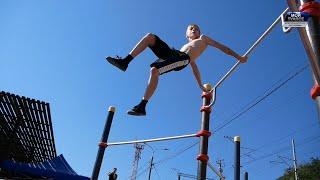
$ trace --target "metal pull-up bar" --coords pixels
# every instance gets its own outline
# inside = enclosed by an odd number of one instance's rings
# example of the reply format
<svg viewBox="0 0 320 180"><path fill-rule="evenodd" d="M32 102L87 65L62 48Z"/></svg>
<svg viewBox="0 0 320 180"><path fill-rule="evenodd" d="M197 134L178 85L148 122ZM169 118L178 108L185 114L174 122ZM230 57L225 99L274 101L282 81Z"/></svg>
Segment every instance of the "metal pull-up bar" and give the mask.
<svg viewBox="0 0 320 180"><path fill-rule="evenodd" d="M244 55L245 56L249 56L253 51L262 41L266 36L267 35L270 33L277 23L279 23L281 19L281 16L289 10L289 8L286 8L277 18L269 27L255 42L247 51ZM217 88L233 73L238 66L239 66L240 62L238 61L216 84L211 91L214 94L213 97L212 101L209 106L211 107L215 102L216 92Z"/></svg>
<svg viewBox="0 0 320 180"><path fill-rule="evenodd" d="M140 143L154 142L161 141L171 140L187 138L194 137L198 137L198 134L192 134L188 135L185 135L175 136L160 138L149 139L141 140L129 141L121 142L109 143L101 142L102 145L110 146L121 145L131 144Z"/></svg>
<svg viewBox="0 0 320 180"><path fill-rule="evenodd" d="M109 112L101 139L97 156L92 175L91 180L97 180L98 178L105 149L109 146L121 145L152 142L171 140L187 138L196 137L200 137L200 153L197 158L199 161L199 172L198 176L205 180L206 174L206 163L210 157L207 156L208 146L208 139L211 135L211 132L209 130L209 121L211 109L204 106L209 104L211 100L211 94L204 93L202 95L203 103L204 103L200 111L202 112L201 129L200 131L194 134L167 137L150 139L130 141L110 143L108 143L108 138L113 119L113 117L115 110L114 106L109 107ZM211 86L207 84L205 86L209 92L211 90Z"/></svg>
<svg viewBox="0 0 320 180"><path fill-rule="evenodd" d="M98 151L96 159L93 170L91 178L91 180L98 180L98 178L102 162L105 150L105 148L101 146L100 146L98 150ZM109 134L111 127L113 118L115 111L115 107L111 106L110 106L108 110L108 114L106 122L101 139L102 142L107 142L109 135Z"/></svg>

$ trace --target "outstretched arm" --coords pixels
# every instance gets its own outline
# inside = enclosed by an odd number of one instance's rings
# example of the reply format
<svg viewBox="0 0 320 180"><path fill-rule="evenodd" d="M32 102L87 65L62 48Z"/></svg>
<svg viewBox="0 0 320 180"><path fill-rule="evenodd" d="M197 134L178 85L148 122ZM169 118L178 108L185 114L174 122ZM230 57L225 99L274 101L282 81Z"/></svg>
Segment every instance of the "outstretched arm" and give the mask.
<svg viewBox="0 0 320 180"><path fill-rule="evenodd" d="M192 69L192 71L197 82L199 87L200 87L202 91L207 92L207 89L203 87L202 81L201 79L201 75L199 70L195 62L193 60L192 62L191 60L190 65Z"/></svg>
<svg viewBox="0 0 320 180"><path fill-rule="evenodd" d="M240 61L242 63L246 62L247 58L246 56L241 56L228 47L214 40L207 36L203 35L203 37L207 44L216 48L217 48L222 51L226 54L230 55L234 57Z"/></svg>

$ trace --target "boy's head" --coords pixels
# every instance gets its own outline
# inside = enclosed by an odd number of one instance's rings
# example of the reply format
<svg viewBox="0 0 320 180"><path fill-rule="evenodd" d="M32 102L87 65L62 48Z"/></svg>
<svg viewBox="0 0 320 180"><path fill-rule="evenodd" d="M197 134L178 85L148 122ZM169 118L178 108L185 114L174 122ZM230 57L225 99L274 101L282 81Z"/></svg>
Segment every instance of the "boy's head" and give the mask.
<svg viewBox="0 0 320 180"><path fill-rule="evenodd" d="M188 25L186 33L186 38L189 40L191 40L199 38L201 34L199 26L195 24L192 24Z"/></svg>

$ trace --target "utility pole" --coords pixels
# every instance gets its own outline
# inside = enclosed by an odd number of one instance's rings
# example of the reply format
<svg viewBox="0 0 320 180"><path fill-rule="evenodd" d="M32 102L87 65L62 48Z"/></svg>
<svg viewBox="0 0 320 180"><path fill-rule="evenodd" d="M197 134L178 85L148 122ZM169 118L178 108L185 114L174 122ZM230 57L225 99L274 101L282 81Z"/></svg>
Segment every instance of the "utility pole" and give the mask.
<svg viewBox="0 0 320 180"><path fill-rule="evenodd" d="M154 166L153 160L154 162L155 152L158 150L162 150L166 151L170 149L167 148L155 149L153 147L146 143L143 143L147 146L145 147L149 147L152 151L152 158L151 156L149 171L148 176L148 180L152 179L151 178L151 173Z"/></svg>
<svg viewBox="0 0 320 180"><path fill-rule="evenodd" d="M298 180L297 165L296 154L295 147L295 143L293 138L292 140L292 148L293 156L294 168L295 176L295 180Z"/></svg>
<svg viewBox="0 0 320 180"><path fill-rule="evenodd" d="M153 163L154 156L152 156L150 163L149 173L148 180L150 180L151 176L151 172L154 164Z"/></svg>
<svg viewBox="0 0 320 180"><path fill-rule="evenodd" d="M218 160L217 163L219 167L219 172L222 177L223 172L222 165L222 161L224 160ZM224 180L221 176L220 179L220 180Z"/></svg>
<svg viewBox="0 0 320 180"><path fill-rule="evenodd" d="M170 168L177 173L178 179L179 180L181 179L180 171L179 170L175 168Z"/></svg>
<svg viewBox="0 0 320 180"><path fill-rule="evenodd" d="M220 180L225 180L225 177L219 172L217 172L219 171L215 169L213 165L209 162L207 164L210 169L218 176L220 177Z"/></svg>
<svg viewBox="0 0 320 180"><path fill-rule="evenodd" d="M138 167L138 163L141 157L141 151L143 150L144 146L137 143L135 145L134 143L135 153L133 164L132 174L130 180L136 180L137 171Z"/></svg>

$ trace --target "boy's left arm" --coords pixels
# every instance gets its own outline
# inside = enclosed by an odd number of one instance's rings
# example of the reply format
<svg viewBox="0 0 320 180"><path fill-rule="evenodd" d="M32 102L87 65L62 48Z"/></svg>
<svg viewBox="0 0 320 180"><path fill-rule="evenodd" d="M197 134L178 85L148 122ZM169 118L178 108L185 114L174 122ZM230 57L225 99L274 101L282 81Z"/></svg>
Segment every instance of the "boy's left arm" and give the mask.
<svg viewBox="0 0 320 180"><path fill-rule="evenodd" d="M239 60L241 63L245 63L247 61L247 57L245 56L241 56L228 47L214 40L207 36L203 35L202 37L208 45L212 46L219 49L224 52L224 53L232 56Z"/></svg>

